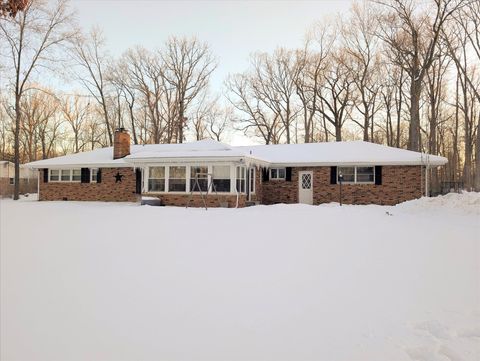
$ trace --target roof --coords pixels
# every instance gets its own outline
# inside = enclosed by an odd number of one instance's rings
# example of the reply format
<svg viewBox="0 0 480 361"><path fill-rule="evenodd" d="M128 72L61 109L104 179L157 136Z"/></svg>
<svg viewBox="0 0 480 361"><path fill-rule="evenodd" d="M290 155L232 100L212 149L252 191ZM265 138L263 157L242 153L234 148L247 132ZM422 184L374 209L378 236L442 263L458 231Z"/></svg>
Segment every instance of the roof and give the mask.
<svg viewBox="0 0 480 361"><path fill-rule="evenodd" d="M448 163L446 158L361 141L296 144L270 145L244 146L236 147L208 139L189 143L171 144L131 145L131 155L124 158L113 160L113 147L110 147L33 162L26 164L32 168L89 167L129 167L139 163L169 162L190 160L194 161L237 160L244 159L268 165L289 166L355 165L419 165L427 163L431 165L442 165Z"/></svg>
<svg viewBox="0 0 480 361"><path fill-rule="evenodd" d="M273 165L293 165L305 166L309 165L313 166L332 165L354 165L358 164L367 165L421 165L427 162L431 165L442 165L447 163L447 159L443 157L431 155L362 141L348 141L344 142L332 142L314 143L294 144L266 145L238 147L237 148L249 153L253 157L258 157L266 160Z"/></svg>

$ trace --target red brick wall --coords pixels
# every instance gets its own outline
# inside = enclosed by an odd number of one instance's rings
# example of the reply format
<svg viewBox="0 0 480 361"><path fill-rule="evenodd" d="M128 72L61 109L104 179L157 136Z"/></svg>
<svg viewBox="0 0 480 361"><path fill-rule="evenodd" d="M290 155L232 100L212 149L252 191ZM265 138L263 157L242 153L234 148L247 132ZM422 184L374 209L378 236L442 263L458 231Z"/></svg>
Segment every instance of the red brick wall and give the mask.
<svg viewBox="0 0 480 361"><path fill-rule="evenodd" d="M421 166L382 166L382 185L366 184L342 185L342 201L347 204L379 204L392 205L409 200L421 197L423 187L421 173ZM318 204L332 202L339 202L339 185L330 185L330 167L298 167L292 169L292 181L270 181L261 183L261 201L263 204L286 203L298 203L298 172L303 170L308 171L313 171L313 203Z"/></svg>
<svg viewBox="0 0 480 361"><path fill-rule="evenodd" d="M130 166L129 168L102 168L102 179L101 183L80 183L58 182L50 182L44 183L42 170L39 175L40 179L40 189L39 200L62 200L85 201L123 201L134 202L138 200L138 196L136 193L136 186L135 173ZM122 182L116 182L115 176L119 172L122 176Z"/></svg>
<svg viewBox="0 0 480 361"><path fill-rule="evenodd" d="M174 194L170 193L168 194L154 195L148 194L151 196L158 197L162 202L162 204L169 206L181 206L185 207L188 203L190 207L204 207L204 204L200 195L195 193L191 198L190 193L182 194ZM236 202L237 196L228 194L229 195L221 195L209 194L206 198L207 207L220 207L221 203L227 202L229 208L233 208L236 206ZM245 207L246 196L240 194L239 199L238 207Z"/></svg>

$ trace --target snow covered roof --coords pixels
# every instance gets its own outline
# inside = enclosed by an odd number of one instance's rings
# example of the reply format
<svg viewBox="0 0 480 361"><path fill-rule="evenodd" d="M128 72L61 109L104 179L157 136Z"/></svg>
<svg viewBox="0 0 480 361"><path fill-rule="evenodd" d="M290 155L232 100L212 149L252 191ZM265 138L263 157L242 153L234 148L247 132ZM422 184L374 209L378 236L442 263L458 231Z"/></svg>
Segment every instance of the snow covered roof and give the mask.
<svg viewBox="0 0 480 361"><path fill-rule="evenodd" d="M430 165L442 165L447 163L447 159L443 157L423 154L422 153L361 141L348 141L346 142L330 142L298 144L265 145L236 147L242 149L252 157L258 157L266 160L273 165L300 165L305 166L310 165L314 166L329 165L354 165L358 164L367 165L419 165L428 163Z"/></svg>
<svg viewBox="0 0 480 361"><path fill-rule="evenodd" d="M189 143L171 144L131 145L131 155L124 158L113 160L113 147L110 147L33 162L26 164L32 168L91 167L130 167L134 164L146 162L165 162L193 160L238 160L244 158L268 165L289 166L352 165L358 164L365 165L419 165L428 163L432 165L442 165L447 163L447 158L424 154L361 141L299 144L269 145L246 146L234 147L212 140L202 140Z"/></svg>

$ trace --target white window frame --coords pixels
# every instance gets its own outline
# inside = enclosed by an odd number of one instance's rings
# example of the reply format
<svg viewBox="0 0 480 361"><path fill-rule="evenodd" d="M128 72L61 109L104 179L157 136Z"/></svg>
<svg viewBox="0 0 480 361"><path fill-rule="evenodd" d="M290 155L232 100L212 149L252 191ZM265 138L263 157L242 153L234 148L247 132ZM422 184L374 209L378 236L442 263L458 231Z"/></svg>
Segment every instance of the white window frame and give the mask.
<svg viewBox="0 0 480 361"><path fill-rule="evenodd" d="M81 168L74 168L68 169L62 168L64 169L48 169L48 178L49 182L56 183L80 183L81 181ZM80 179L78 180L73 180L73 170L80 170ZM52 170L54 171L58 171L58 180L51 180L51 174ZM67 180L62 180L62 172L63 172L68 170L69 174L69 179Z"/></svg>
<svg viewBox="0 0 480 361"><path fill-rule="evenodd" d="M143 180L143 188L145 193L152 194L174 194L178 195L191 193L191 187L190 183L191 175L191 167L202 166L208 166L208 181L209 187L213 180L213 166L227 166L230 170L230 190L225 192L216 192L219 194L225 195L229 194L232 195L236 194L236 172L237 166L241 166L245 168L245 183L248 169L243 165L238 165L238 163L230 162L213 162L208 164L202 163L185 162L185 163L177 162L173 163L151 163L145 164L144 172L145 176ZM186 191L184 192L169 191L170 167L176 167L179 166L186 167ZM165 167L165 192L149 191L148 188L148 184L150 169L150 167ZM213 189L209 189L209 192L213 192Z"/></svg>
<svg viewBox="0 0 480 361"><path fill-rule="evenodd" d="M209 166L205 164L199 164L197 165L193 164L188 166L189 170L188 171L189 180L190 182L188 187L186 191L188 193L192 192L191 188L195 185L193 184L192 183L192 168L201 168L199 167L207 168L207 177L205 178L198 178L201 179L206 179L207 181L207 192L210 185L212 169L211 166ZM205 190L201 190L195 189L192 193L196 193L205 192Z"/></svg>
<svg viewBox="0 0 480 361"><path fill-rule="evenodd" d="M147 191L147 193L165 193L168 188L166 188L168 183L167 180L167 174L168 166L162 165L153 165L146 168L148 169L146 173L147 175L145 182L144 187ZM149 183L150 179L162 179L160 178L150 178L150 168L154 168L157 167L163 167L164 169L164 191L152 191L150 190Z"/></svg>
<svg viewBox="0 0 480 361"><path fill-rule="evenodd" d="M13 177L9 177L9 185L15 185L15 178Z"/></svg>
<svg viewBox="0 0 480 361"><path fill-rule="evenodd" d="M235 177L234 188L236 193L241 194L246 194L247 184L246 179L247 181L247 167L244 166L244 165L240 165L235 167ZM237 181L239 180L244 182L244 191L242 192L243 191L237 189ZM240 174L240 177L237 177L237 174ZM243 177L241 177L242 175L242 170L243 172Z"/></svg>
<svg viewBox="0 0 480 361"><path fill-rule="evenodd" d="M270 168L269 171L269 179L272 180L277 181L281 181L286 179L286 168L281 168L274 167L276 168ZM272 176L272 171L275 170L276 170L277 176L275 177ZM280 170L283 170L284 175L283 177L279 177Z"/></svg>
<svg viewBox="0 0 480 361"><path fill-rule="evenodd" d="M361 165L357 166L347 166L343 167L339 166L337 168L337 184L339 184L339 179L340 169L343 168L354 168L354 180L355 181L351 182L342 181L342 184L375 184L375 166L369 166L371 165L364 166ZM357 168L372 168L373 170L373 181L358 181L357 178Z"/></svg>
<svg viewBox="0 0 480 361"><path fill-rule="evenodd" d="M97 183L98 175L99 168L90 168L90 183ZM96 171L95 180L93 176L93 175L93 171Z"/></svg>
<svg viewBox="0 0 480 361"><path fill-rule="evenodd" d="M250 194L255 194L256 188L256 168L254 167L250 167L249 170L249 183L250 181L249 188L250 188L249 190Z"/></svg>
<svg viewBox="0 0 480 361"><path fill-rule="evenodd" d="M217 193L222 194L226 194L231 193L232 188L232 184L231 169L232 168L230 164L212 164L214 165L209 165L209 185L213 183L215 179L227 179L225 178L214 178L214 174L213 167L228 167L229 171L230 189L227 191L220 191L216 190ZM213 190L213 185L212 187L212 192Z"/></svg>

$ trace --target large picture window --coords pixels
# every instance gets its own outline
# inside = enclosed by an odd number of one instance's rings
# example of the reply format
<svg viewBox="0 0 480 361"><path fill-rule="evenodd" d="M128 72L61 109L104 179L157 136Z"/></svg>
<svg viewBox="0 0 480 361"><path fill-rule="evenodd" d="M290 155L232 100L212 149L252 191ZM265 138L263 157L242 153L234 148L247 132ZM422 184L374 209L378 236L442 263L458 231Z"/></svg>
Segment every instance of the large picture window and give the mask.
<svg viewBox="0 0 480 361"><path fill-rule="evenodd" d="M341 174L343 177L343 183L375 183L375 174L374 167L337 167L337 183L339 183L339 178Z"/></svg>
<svg viewBox="0 0 480 361"><path fill-rule="evenodd" d="M245 193L246 181L246 168L242 166L237 166L236 169L236 188L237 192L241 193Z"/></svg>
<svg viewBox="0 0 480 361"><path fill-rule="evenodd" d="M149 169L148 190L148 191L153 192L164 192L165 190L165 167L150 167Z"/></svg>
<svg viewBox="0 0 480 361"><path fill-rule="evenodd" d="M192 166L191 168L190 183L190 190L194 192L200 192L198 191L206 192L208 189L208 167L206 166Z"/></svg>
<svg viewBox="0 0 480 361"><path fill-rule="evenodd" d="M186 192L186 167L184 166L173 166L169 167L169 186L168 191L171 192Z"/></svg>
<svg viewBox="0 0 480 361"><path fill-rule="evenodd" d="M230 166L213 166L212 169L212 181L215 188L216 192L230 192L230 187L231 183L230 178Z"/></svg>

